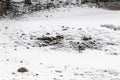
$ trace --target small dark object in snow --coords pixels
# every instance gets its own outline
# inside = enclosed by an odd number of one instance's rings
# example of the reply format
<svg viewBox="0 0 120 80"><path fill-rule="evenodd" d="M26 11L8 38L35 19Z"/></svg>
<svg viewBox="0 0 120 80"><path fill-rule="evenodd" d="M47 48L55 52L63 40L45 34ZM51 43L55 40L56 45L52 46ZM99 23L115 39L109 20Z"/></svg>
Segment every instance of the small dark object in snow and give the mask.
<svg viewBox="0 0 120 80"><path fill-rule="evenodd" d="M50 16L45 16L48 17Z"/></svg>
<svg viewBox="0 0 120 80"><path fill-rule="evenodd" d="M63 75L60 75L60 77L63 77Z"/></svg>
<svg viewBox="0 0 120 80"><path fill-rule="evenodd" d="M63 72L59 70L55 70L55 72L60 73L61 73Z"/></svg>
<svg viewBox="0 0 120 80"><path fill-rule="evenodd" d="M39 47L44 46L42 47L46 46L58 44L60 41L64 39L65 38L61 35L58 35L54 37L47 37L43 36L45 37L39 37L35 39L38 40L38 43L42 42L41 43L40 45L39 43Z"/></svg>
<svg viewBox="0 0 120 80"><path fill-rule="evenodd" d="M54 80L58 80L60 79L54 78L52 79Z"/></svg>
<svg viewBox="0 0 120 80"><path fill-rule="evenodd" d="M108 51L108 49L105 49L105 51Z"/></svg>
<svg viewBox="0 0 120 80"><path fill-rule="evenodd" d="M26 35L24 33L21 35Z"/></svg>
<svg viewBox="0 0 120 80"><path fill-rule="evenodd" d="M107 43L107 45L116 45L113 43Z"/></svg>
<svg viewBox="0 0 120 80"><path fill-rule="evenodd" d="M9 61L9 59L6 60Z"/></svg>
<svg viewBox="0 0 120 80"><path fill-rule="evenodd" d="M79 68L76 68L76 70L79 70Z"/></svg>
<svg viewBox="0 0 120 80"><path fill-rule="evenodd" d="M61 27L64 28L64 26Z"/></svg>
<svg viewBox="0 0 120 80"><path fill-rule="evenodd" d="M84 74L80 74L78 75L84 76Z"/></svg>
<svg viewBox="0 0 120 80"><path fill-rule="evenodd" d="M50 33L46 33L46 35L50 35Z"/></svg>
<svg viewBox="0 0 120 80"><path fill-rule="evenodd" d="M28 70L26 68L22 67L17 70L17 71L21 73L28 72Z"/></svg>
<svg viewBox="0 0 120 80"><path fill-rule="evenodd" d="M106 70L104 70L104 72L109 72Z"/></svg>
<svg viewBox="0 0 120 80"><path fill-rule="evenodd" d="M54 37L43 37L41 38L37 38L37 40L45 40L52 41L52 38Z"/></svg>
<svg viewBox="0 0 120 80"><path fill-rule="evenodd" d="M75 76L81 75L78 73L74 73Z"/></svg>
<svg viewBox="0 0 120 80"><path fill-rule="evenodd" d="M68 28L64 29L62 30L64 31L68 30L66 29Z"/></svg>
<svg viewBox="0 0 120 80"><path fill-rule="evenodd" d="M65 31L69 29L69 27L66 27L61 30L64 31Z"/></svg>
<svg viewBox="0 0 120 80"><path fill-rule="evenodd" d="M34 40L32 39L34 38L30 37L31 40Z"/></svg>
<svg viewBox="0 0 120 80"><path fill-rule="evenodd" d="M17 47L17 45L13 46L16 47Z"/></svg>
<svg viewBox="0 0 120 80"><path fill-rule="evenodd" d="M28 43L26 44L30 45L32 44Z"/></svg>
<svg viewBox="0 0 120 80"><path fill-rule="evenodd" d="M41 40L45 43L48 43L53 41L54 39L54 37L43 37L41 38L37 38L37 40Z"/></svg>
<svg viewBox="0 0 120 80"><path fill-rule="evenodd" d="M16 51L18 49L15 48L14 50Z"/></svg>
<svg viewBox="0 0 120 80"><path fill-rule="evenodd" d="M40 63L41 66L43 63Z"/></svg>
<svg viewBox="0 0 120 80"><path fill-rule="evenodd" d="M87 41L93 39L90 37L86 37L84 36L82 40Z"/></svg>
<svg viewBox="0 0 120 80"><path fill-rule="evenodd" d="M57 35L56 38L57 40L65 38L61 35Z"/></svg>
<svg viewBox="0 0 120 80"><path fill-rule="evenodd" d="M81 51L85 50L85 47L79 45L78 48L79 48L79 52L81 52Z"/></svg>
<svg viewBox="0 0 120 80"><path fill-rule="evenodd" d="M15 73L16 72L11 73L14 75Z"/></svg>
<svg viewBox="0 0 120 80"><path fill-rule="evenodd" d="M8 27L5 27L5 29L8 29Z"/></svg>
<svg viewBox="0 0 120 80"><path fill-rule="evenodd" d="M23 63L23 61L20 61L20 63Z"/></svg>
<svg viewBox="0 0 120 80"><path fill-rule="evenodd" d="M118 54L114 52L113 55L118 55Z"/></svg>
<svg viewBox="0 0 120 80"><path fill-rule="evenodd" d="M39 74L36 74L37 77Z"/></svg>
<svg viewBox="0 0 120 80"><path fill-rule="evenodd" d="M29 49L29 47L26 47L26 49Z"/></svg>

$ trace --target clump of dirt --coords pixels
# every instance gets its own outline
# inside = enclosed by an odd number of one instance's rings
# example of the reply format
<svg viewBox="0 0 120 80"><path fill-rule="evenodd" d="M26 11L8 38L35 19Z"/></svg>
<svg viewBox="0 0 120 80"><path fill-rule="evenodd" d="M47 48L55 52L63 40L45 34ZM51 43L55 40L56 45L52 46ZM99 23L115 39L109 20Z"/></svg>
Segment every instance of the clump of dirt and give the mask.
<svg viewBox="0 0 120 80"><path fill-rule="evenodd" d="M61 73L63 72L59 70L55 70L56 73Z"/></svg>
<svg viewBox="0 0 120 80"><path fill-rule="evenodd" d="M70 28L69 27L62 26L62 31L66 31Z"/></svg>
<svg viewBox="0 0 120 80"><path fill-rule="evenodd" d="M78 47L79 51L80 52L86 49L84 46L79 45Z"/></svg>
<svg viewBox="0 0 120 80"><path fill-rule="evenodd" d="M93 38L89 37L84 36L82 39L83 41L87 41L92 39Z"/></svg>
<svg viewBox="0 0 120 80"><path fill-rule="evenodd" d="M26 67L22 67L17 70L17 71L21 73L29 72L28 71L28 69L24 68Z"/></svg>
<svg viewBox="0 0 120 80"><path fill-rule="evenodd" d="M44 46L48 46L52 45L59 44L61 40L62 41L64 38L64 36L62 35L57 35L53 37L41 36L43 37L38 37L35 39L39 46L40 47Z"/></svg>
<svg viewBox="0 0 120 80"><path fill-rule="evenodd" d="M71 46L75 49L78 50L80 51L78 52L80 52L86 49L100 49L102 46L102 44L100 40L92 38L93 37L88 37L84 36L83 38L82 36L82 39L76 42L77 41L70 41Z"/></svg>

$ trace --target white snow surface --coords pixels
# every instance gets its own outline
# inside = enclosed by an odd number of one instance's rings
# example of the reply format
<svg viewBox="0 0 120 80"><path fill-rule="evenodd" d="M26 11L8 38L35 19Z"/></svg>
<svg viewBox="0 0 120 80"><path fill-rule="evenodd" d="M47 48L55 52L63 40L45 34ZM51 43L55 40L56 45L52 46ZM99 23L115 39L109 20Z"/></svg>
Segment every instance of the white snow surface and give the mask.
<svg viewBox="0 0 120 80"><path fill-rule="evenodd" d="M24 15L13 19L1 19L0 22L0 80L120 80L120 46L120 29L119 31L120 23L120 11L112 11L100 9L84 7L75 7L69 8L70 7L66 8L52 9L48 11L39 11L27 14ZM50 36L54 36L58 34L63 35L67 37L72 37L74 42L75 41L80 41L79 37L84 36L90 36L98 40L98 39L102 40L100 45L104 45L98 49L86 49L80 52L77 50L69 47L68 41L64 40L63 39L64 47L53 46L39 47L33 47L26 44L27 43L34 43L34 42L30 40L30 36L37 36L37 37L47 34L45 33L50 33ZM17 70L21 67L24 67L28 69L28 72L23 73L19 73ZM117 26L118 30L115 30L111 28L107 28L106 26L102 27L100 26L103 25L112 25L115 29ZM63 32L63 25L66 30L67 27L67 30ZM106 43L111 43L115 45L109 45ZM25 34L21 36L21 34Z"/></svg>

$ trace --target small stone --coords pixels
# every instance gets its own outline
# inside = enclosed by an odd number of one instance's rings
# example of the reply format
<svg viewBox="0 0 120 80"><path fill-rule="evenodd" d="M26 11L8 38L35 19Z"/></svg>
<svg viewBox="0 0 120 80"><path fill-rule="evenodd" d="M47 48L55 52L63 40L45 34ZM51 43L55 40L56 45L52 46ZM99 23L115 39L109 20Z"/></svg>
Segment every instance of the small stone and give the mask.
<svg viewBox="0 0 120 80"><path fill-rule="evenodd" d="M21 35L26 35L24 33Z"/></svg>
<svg viewBox="0 0 120 80"><path fill-rule="evenodd" d="M37 77L39 74L36 74Z"/></svg>
<svg viewBox="0 0 120 80"><path fill-rule="evenodd" d="M29 49L29 47L26 47L26 49Z"/></svg>
<svg viewBox="0 0 120 80"><path fill-rule="evenodd" d="M5 27L5 29L8 29L8 27Z"/></svg>
<svg viewBox="0 0 120 80"><path fill-rule="evenodd" d="M15 48L14 50L16 51L18 49Z"/></svg>
<svg viewBox="0 0 120 80"><path fill-rule="evenodd" d="M46 33L46 35L50 35L50 33Z"/></svg>
<svg viewBox="0 0 120 80"><path fill-rule="evenodd" d="M22 67L17 70L17 71L21 73L28 72L28 70L26 68Z"/></svg>
<svg viewBox="0 0 120 80"><path fill-rule="evenodd" d="M23 61L20 61L20 63L23 63Z"/></svg>
<svg viewBox="0 0 120 80"><path fill-rule="evenodd" d="M87 41L92 39L93 38L84 36L82 40Z"/></svg>
<svg viewBox="0 0 120 80"><path fill-rule="evenodd" d="M60 75L60 77L63 77L63 75Z"/></svg>
<svg viewBox="0 0 120 80"><path fill-rule="evenodd" d="M43 63L40 63L41 66Z"/></svg>
<svg viewBox="0 0 120 80"><path fill-rule="evenodd" d="M9 61L9 59L6 60Z"/></svg>
<svg viewBox="0 0 120 80"><path fill-rule="evenodd" d="M55 72L60 73L62 73L62 71L56 70L55 71Z"/></svg>
<svg viewBox="0 0 120 80"><path fill-rule="evenodd" d="M15 73L16 72L11 73L14 75Z"/></svg>

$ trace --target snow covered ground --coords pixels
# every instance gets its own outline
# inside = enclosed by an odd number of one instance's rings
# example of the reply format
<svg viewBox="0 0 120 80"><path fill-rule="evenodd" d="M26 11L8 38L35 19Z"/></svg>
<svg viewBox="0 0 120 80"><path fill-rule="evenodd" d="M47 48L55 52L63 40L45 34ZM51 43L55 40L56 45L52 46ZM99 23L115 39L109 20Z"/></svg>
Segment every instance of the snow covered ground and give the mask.
<svg viewBox="0 0 120 80"><path fill-rule="evenodd" d="M75 7L71 8L67 7L69 8L63 8L47 11L34 12L23 16L12 19L1 19L0 22L0 80L120 80L120 61L119 63L120 57L120 22L119 24L120 18L120 11L111 11L100 9L84 7ZM29 71L22 73L17 71L20 67L24 67ZM85 48L81 50L79 46ZM61 38L56 38L59 36ZM46 39L47 38L46 42L44 39Z"/></svg>

